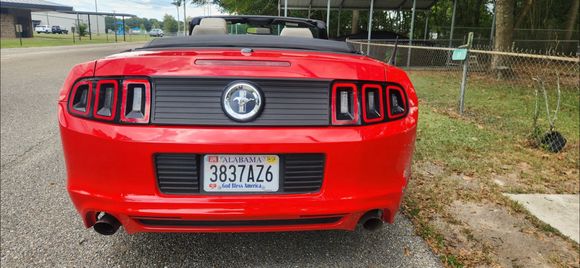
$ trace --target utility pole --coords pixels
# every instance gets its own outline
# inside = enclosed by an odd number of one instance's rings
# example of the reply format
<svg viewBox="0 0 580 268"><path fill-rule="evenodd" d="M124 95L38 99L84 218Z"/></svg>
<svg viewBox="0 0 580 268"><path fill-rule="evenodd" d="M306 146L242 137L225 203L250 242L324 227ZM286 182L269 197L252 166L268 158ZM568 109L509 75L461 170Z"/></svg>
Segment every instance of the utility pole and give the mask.
<svg viewBox="0 0 580 268"><path fill-rule="evenodd" d="M97 14L95 14L96 21L97 35L98 37L99 33L99 15ZM98 7L97 0L95 0L95 12L98 13Z"/></svg>
<svg viewBox="0 0 580 268"><path fill-rule="evenodd" d="M185 25L187 25L186 6L187 6L187 0L183 0L183 10L184 14L183 17L184 21L183 22L183 26L184 36L188 35L187 34L188 29L186 28L189 28Z"/></svg>
<svg viewBox="0 0 580 268"><path fill-rule="evenodd" d="M172 4L176 6L177 12L177 35L179 35L180 23L180 18L179 16L180 12L179 8L181 4L181 1L183 0L175 0L177 1L173 1Z"/></svg>

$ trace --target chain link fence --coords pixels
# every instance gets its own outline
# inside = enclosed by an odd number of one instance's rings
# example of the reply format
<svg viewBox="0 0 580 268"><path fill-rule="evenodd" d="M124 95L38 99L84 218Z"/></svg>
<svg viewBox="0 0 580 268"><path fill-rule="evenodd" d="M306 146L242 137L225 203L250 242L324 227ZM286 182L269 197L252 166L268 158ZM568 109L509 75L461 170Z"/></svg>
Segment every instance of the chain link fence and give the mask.
<svg viewBox="0 0 580 268"><path fill-rule="evenodd" d="M541 148L551 152L559 152L565 148L567 144L574 144L570 148L578 147L579 126L580 76L580 61L578 55L564 54L549 51L539 54L532 51L496 51L485 45L476 45L470 49L467 58L467 83L465 101L465 118L491 124L498 130L520 136L532 147ZM461 81L463 76L463 61L452 61L453 48L443 47L449 45L426 40L413 41L417 45L409 46L407 40L399 41L395 54L395 40L374 40L370 42L366 40L347 40L363 53L379 60L387 62L393 57L392 62L408 71L415 85L417 81L440 89L429 93L428 100L431 104L445 109L457 111ZM422 89L418 86L417 90L421 98Z"/></svg>

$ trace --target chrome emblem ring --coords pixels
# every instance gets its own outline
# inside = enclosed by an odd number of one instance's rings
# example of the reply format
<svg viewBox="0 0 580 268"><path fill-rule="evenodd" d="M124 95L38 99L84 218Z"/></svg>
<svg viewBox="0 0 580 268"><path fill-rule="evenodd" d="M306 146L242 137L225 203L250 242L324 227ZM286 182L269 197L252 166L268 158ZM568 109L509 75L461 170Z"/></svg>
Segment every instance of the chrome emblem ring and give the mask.
<svg viewBox="0 0 580 268"><path fill-rule="evenodd" d="M264 98L262 93L257 86L247 82L234 82L226 87L222 96L222 106L225 113L228 117L236 121L245 122L254 120L260 113L262 111Z"/></svg>

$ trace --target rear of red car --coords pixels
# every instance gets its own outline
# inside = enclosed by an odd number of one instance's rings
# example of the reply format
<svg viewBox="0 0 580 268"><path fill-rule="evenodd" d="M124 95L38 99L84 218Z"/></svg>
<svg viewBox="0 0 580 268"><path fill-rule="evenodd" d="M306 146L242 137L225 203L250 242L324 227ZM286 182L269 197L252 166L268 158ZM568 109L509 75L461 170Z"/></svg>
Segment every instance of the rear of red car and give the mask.
<svg viewBox="0 0 580 268"><path fill-rule="evenodd" d="M59 120L68 176L68 191L86 226L105 234L112 234L120 224L128 232L240 232L338 229L353 230L360 221L370 228L379 226L381 221L393 222L409 177L418 116L417 99L413 86L403 71L361 55L345 53L283 49L244 49L234 48L206 49L181 48L131 51L76 66L71 72L62 89L58 106Z"/></svg>

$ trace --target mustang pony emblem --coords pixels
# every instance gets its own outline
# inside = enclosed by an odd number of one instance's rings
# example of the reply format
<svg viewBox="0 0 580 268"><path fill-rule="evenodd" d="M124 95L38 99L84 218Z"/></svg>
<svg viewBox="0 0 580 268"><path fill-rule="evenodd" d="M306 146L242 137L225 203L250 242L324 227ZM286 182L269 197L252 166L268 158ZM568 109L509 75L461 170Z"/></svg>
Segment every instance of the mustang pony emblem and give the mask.
<svg viewBox="0 0 580 268"><path fill-rule="evenodd" d="M235 81L226 87L222 96L222 105L224 113L232 120L240 122L248 122L253 120L258 117L263 108L264 96L260 89L254 83L243 81Z"/></svg>
<svg viewBox="0 0 580 268"><path fill-rule="evenodd" d="M248 92L241 87L241 89L239 92L239 96L234 98L233 101L239 102L238 103L239 107L238 108L238 112L241 113L245 113L246 111L246 104L256 100L253 98L247 98L246 96Z"/></svg>

